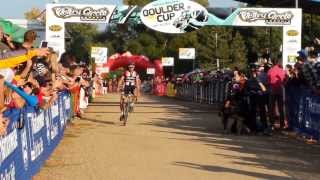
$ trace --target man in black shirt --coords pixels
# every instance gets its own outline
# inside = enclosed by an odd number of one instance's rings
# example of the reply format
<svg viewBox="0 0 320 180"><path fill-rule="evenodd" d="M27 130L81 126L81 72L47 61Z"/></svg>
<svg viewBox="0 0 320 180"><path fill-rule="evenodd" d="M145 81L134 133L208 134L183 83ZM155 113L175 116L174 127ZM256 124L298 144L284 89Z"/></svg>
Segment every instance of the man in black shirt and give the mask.
<svg viewBox="0 0 320 180"><path fill-rule="evenodd" d="M246 81L244 89L245 93L249 98L249 112L250 110L249 120L248 124L250 129L253 133L257 132L257 125L256 121L257 115L257 109L259 106L260 113L260 117L264 125L266 122L266 118L264 106L262 106L260 102L261 98L266 91L266 89L265 85L263 85L262 81L261 83L257 77L257 72L256 68L251 68L250 78Z"/></svg>

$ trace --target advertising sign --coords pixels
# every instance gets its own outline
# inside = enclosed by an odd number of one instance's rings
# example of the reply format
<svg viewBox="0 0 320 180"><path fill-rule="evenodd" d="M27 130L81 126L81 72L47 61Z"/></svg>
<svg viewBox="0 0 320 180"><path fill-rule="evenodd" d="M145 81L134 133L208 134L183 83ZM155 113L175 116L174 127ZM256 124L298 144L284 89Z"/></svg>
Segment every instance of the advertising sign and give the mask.
<svg viewBox="0 0 320 180"><path fill-rule="evenodd" d="M195 59L195 48L179 48L179 58L182 59Z"/></svg>
<svg viewBox="0 0 320 180"><path fill-rule="evenodd" d="M289 64L294 65L296 61L296 57L298 56L298 52L301 48L301 29L298 27L284 27L283 30L283 53L284 65L287 64Z"/></svg>
<svg viewBox="0 0 320 180"><path fill-rule="evenodd" d="M95 72L99 75L103 73L109 73L109 68L107 67L105 67L97 65L95 69Z"/></svg>
<svg viewBox="0 0 320 180"><path fill-rule="evenodd" d="M33 107L26 106L21 109L7 109L4 113L10 120L8 126L6 135L0 138L1 149L0 168L0 180L31 179L38 172L60 141L63 136L64 127L61 127L59 121L61 121L59 113L50 107L46 110L40 110ZM69 120L71 116L71 111L65 107L64 103L71 101L69 93L64 92L60 92L57 99L54 103L58 108L62 108L65 120ZM17 129L18 123L21 128ZM60 107L61 103L63 106Z"/></svg>
<svg viewBox="0 0 320 180"><path fill-rule="evenodd" d="M108 48L102 47L92 47L91 50L91 57L95 59L95 63L98 64L102 64L107 63L107 58Z"/></svg>
<svg viewBox="0 0 320 180"><path fill-rule="evenodd" d="M65 50L65 22L82 23L108 23L113 12L116 6L112 5L96 5L74 4L47 4L46 9L46 41L48 41L48 46L51 47L61 55Z"/></svg>
<svg viewBox="0 0 320 180"><path fill-rule="evenodd" d="M152 75L156 74L155 73L155 68L147 68L147 74Z"/></svg>
<svg viewBox="0 0 320 180"><path fill-rule="evenodd" d="M214 14L219 14L219 11L215 9L210 9L209 12L208 21L206 25L213 25L236 26L280 26L278 27L287 26L301 26L302 10L297 8L238 8L228 13L223 17Z"/></svg>
<svg viewBox="0 0 320 180"><path fill-rule="evenodd" d="M208 13L206 8L195 2L187 0L157 0L159 1L154 1L148 4L141 10L140 15L141 21L148 27L155 30L166 33L180 33L189 32L198 29L206 24L208 19Z"/></svg>
<svg viewBox="0 0 320 180"><path fill-rule="evenodd" d="M65 51L65 22L86 23L129 23L137 24L142 23L151 29L165 33L183 33L193 31L205 26L247 26L251 27L264 26L269 27L275 26L284 28L283 35L283 65L290 63L295 61L296 52L301 49L302 9L296 8L208 8L208 9L195 2L188 0L157 0L150 3L141 9L136 6L124 6L104 5L55 4L48 4L46 10L46 41L48 41L48 46L59 52L59 55ZM183 50L179 54L180 59L194 59L193 54Z"/></svg>
<svg viewBox="0 0 320 180"><path fill-rule="evenodd" d="M162 57L162 65L165 66L174 66L174 58L172 57Z"/></svg>
<svg viewBox="0 0 320 180"><path fill-rule="evenodd" d="M68 22L77 22L90 23L95 22L108 23L113 11L115 7L114 5L96 5L74 4L58 4L60 5L52 4L47 5L49 6L50 11L48 12L50 16L59 19L64 19L62 20L68 19Z"/></svg>

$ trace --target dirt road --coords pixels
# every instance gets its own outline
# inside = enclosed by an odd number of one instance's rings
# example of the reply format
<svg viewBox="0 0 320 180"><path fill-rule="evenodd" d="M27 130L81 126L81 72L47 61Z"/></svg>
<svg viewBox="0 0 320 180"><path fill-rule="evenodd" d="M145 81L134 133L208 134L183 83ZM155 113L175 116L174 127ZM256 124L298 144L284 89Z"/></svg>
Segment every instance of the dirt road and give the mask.
<svg viewBox="0 0 320 180"><path fill-rule="evenodd" d="M119 118L118 95L109 95L105 97L99 97L90 106L83 119L74 120L67 128L64 138L34 180L45 180L212 180L235 179L239 180L260 179L278 179L282 180L291 179L320 179L320 145L307 145L292 139L281 136L265 137L226 135L222 134L220 120L212 107L173 99L154 97L145 97L136 105L135 112L130 115L127 127L120 126Z"/></svg>

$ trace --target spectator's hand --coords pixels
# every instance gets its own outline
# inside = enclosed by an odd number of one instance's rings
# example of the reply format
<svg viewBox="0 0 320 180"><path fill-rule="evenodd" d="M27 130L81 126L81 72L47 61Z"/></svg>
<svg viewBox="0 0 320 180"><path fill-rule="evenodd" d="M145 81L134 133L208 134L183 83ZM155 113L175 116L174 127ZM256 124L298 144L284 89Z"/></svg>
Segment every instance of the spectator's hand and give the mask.
<svg viewBox="0 0 320 180"><path fill-rule="evenodd" d="M17 86L21 86L25 84L26 83L24 79L22 79L22 78L17 81Z"/></svg>
<svg viewBox="0 0 320 180"><path fill-rule="evenodd" d="M57 91L56 93L55 91L52 95L52 99L51 97L52 101L53 103L58 97Z"/></svg>
<svg viewBox="0 0 320 180"><path fill-rule="evenodd" d="M48 48L37 48L39 49L35 49L37 56L48 56L50 53Z"/></svg>
<svg viewBox="0 0 320 180"><path fill-rule="evenodd" d="M28 61L27 59L26 67L30 69L32 65L32 60L30 58Z"/></svg>
<svg viewBox="0 0 320 180"><path fill-rule="evenodd" d="M315 44L320 45L320 39L319 38L315 38L314 40Z"/></svg>
<svg viewBox="0 0 320 180"><path fill-rule="evenodd" d="M0 136L2 136L6 134L7 132L7 127L9 123L9 121L6 117L5 119L1 113L0 116Z"/></svg>

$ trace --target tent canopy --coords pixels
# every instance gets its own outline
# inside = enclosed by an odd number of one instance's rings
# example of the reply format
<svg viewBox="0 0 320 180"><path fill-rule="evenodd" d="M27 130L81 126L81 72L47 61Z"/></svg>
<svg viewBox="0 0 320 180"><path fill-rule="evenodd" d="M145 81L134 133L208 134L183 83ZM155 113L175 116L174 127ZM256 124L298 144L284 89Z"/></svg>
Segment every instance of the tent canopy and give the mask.
<svg viewBox="0 0 320 180"><path fill-rule="evenodd" d="M237 1L247 3L253 5L260 5L268 7L291 8L295 8L295 0L235 0ZM320 0L299 0L299 8L302 8L305 13L319 14L320 12Z"/></svg>
<svg viewBox="0 0 320 180"><path fill-rule="evenodd" d="M0 27L3 29L4 33L9 34L13 39L13 41L18 42L23 42L24 33L26 32L26 29L18 26L7 20L0 18Z"/></svg>

